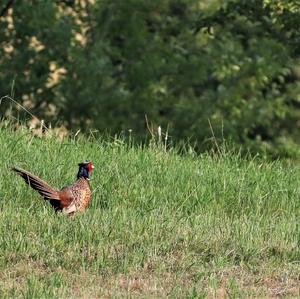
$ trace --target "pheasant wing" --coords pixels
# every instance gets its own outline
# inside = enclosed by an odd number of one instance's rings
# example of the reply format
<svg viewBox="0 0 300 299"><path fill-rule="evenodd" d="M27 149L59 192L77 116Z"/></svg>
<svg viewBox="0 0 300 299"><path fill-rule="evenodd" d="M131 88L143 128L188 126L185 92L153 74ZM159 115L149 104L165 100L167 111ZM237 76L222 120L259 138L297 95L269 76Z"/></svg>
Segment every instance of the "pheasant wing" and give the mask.
<svg viewBox="0 0 300 299"><path fill-rule="evenodd" d="M73 210L79 211L84 210L87 204L87 200L90 196L88 195L90 194L87 189L84 183L84 181L80 180L78 180L73 184L65 187L61 189L60 194L61 202L60 202L62 207L64 207L64 211L67 213L71 212L75 212Z"/></svg>

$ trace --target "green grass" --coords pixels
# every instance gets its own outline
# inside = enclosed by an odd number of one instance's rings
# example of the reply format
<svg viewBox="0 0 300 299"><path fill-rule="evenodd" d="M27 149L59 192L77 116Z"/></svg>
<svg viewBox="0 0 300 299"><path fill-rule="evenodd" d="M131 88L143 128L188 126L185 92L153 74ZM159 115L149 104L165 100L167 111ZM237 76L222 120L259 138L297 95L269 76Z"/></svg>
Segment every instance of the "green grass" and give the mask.
<svg viewBox="0 0 300 299"><path fill-rule="evenodd" d="M109 298L139 297L144 298L191 298L220 297L235 298L254 297L299 296L300 274L299 224L300 208L300 167L292 163L266 162L256 159L244 159L228 151L219 156L206 154L199 157L191 155L179 155L173 150L166 152L158 148L129 147L120 140L107 142L91 138L71 137L62 141L52 138L33 137L25 128L17 131L1 126L0 133L1 154L0 191L0 298L19 298ZM8 169L13 165L20 166L43 178L55 187L61 187L73 181L77 171L77 163L85 159L93 160L95 167L91 182L93 197L91 204L86 212L71 219L61 214L55 214L49 205L35 192L27 187L21 179Z"/></svg>

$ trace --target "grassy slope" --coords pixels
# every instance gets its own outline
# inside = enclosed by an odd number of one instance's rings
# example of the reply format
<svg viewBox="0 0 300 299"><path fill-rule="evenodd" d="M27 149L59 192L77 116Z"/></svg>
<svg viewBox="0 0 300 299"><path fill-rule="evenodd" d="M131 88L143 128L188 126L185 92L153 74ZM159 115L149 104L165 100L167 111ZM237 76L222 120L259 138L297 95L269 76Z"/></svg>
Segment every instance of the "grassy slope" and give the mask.
<svg viewBox="0 0 300 299"><path fill-rule="evenodd" d="M62 142L52 139L33 138L26 130L15 132L1 128L0 133L1 154L0 191L0 296L36 298L125 296L140 297L185 297L224 296L233 297L256 296L299 295L300 265L299 234L299 214L300 210L299 191L300 166L253 161L245 161L234 155L225 154L220 158L207 155L197 158L152 149L128 148L119 142L105 143L98 140L75 140L71 138ZM67 218L63 215L55 215L48 205L18 177L9 171L10 165L17 165L27 169L45 179L54 186L60 187L72 181L77 170L77 162L90 158L96 166L91 184L94 191L93 200L87 212L72 219Z"/></svg>

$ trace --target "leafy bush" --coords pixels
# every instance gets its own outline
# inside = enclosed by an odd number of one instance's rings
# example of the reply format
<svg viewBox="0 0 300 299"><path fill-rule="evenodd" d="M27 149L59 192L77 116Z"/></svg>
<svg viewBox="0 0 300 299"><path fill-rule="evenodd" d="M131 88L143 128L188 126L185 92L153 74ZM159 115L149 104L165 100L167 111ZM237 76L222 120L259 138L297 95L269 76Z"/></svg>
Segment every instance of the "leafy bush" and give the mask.
<svg viewBox="0 0 300 299"><path fill-rule="evenodd" d="M145 138L145 113L153 123L169 129L173 139L197 141L199 151L212 146L207 140L212 135L210 123L216 138L226 138L250 148L253 152L264 151L274 156L297 156L299 152L297 145L300 139L300 80L299 56L300 52L300 7L297 1L269 1L265 0L221 1L174 0L158 1L114 1L102 0L92 4L88 1L46 1L41 2L29 1L12 6L0 20L0 64L0 90L2 95L11 93L12 82L14 82L14 96L34 113L47 121L62 123L72 130L93 128L114 133L131 129L138 138ZM0 109L6 113L9 108L9 103L2 103Z"/></svg>

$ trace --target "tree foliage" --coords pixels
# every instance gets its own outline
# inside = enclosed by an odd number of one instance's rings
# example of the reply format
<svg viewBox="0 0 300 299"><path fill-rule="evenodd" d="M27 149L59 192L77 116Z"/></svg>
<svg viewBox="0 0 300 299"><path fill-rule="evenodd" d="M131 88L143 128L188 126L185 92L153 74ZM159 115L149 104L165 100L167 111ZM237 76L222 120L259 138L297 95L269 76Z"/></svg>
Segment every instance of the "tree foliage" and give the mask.
<svg viewBox="0 0 300 299"><path fill-rule="evenodd" d="M209 121L216 137L230 139L239 144L245 144L255 151L264 149L275 156L293 153L300 138L300 7L297 0L229 0L225 1L165 0L90 1L86 0L50 1L32 1L14 1L0 20L0 90L2 95L10 93L13 81L15 98L37 115L49 121L55 119L72 129L93 127L103 131L108 130L113 133L131 129L138 138L145 135L145 114L156 124L169 129L174 140L189 139L198 141L200 150L212 145L205 141L212 135ZM1 112L7 112L8 103L1 103ZM9 0L0 9L5 10Z"/></svg>

